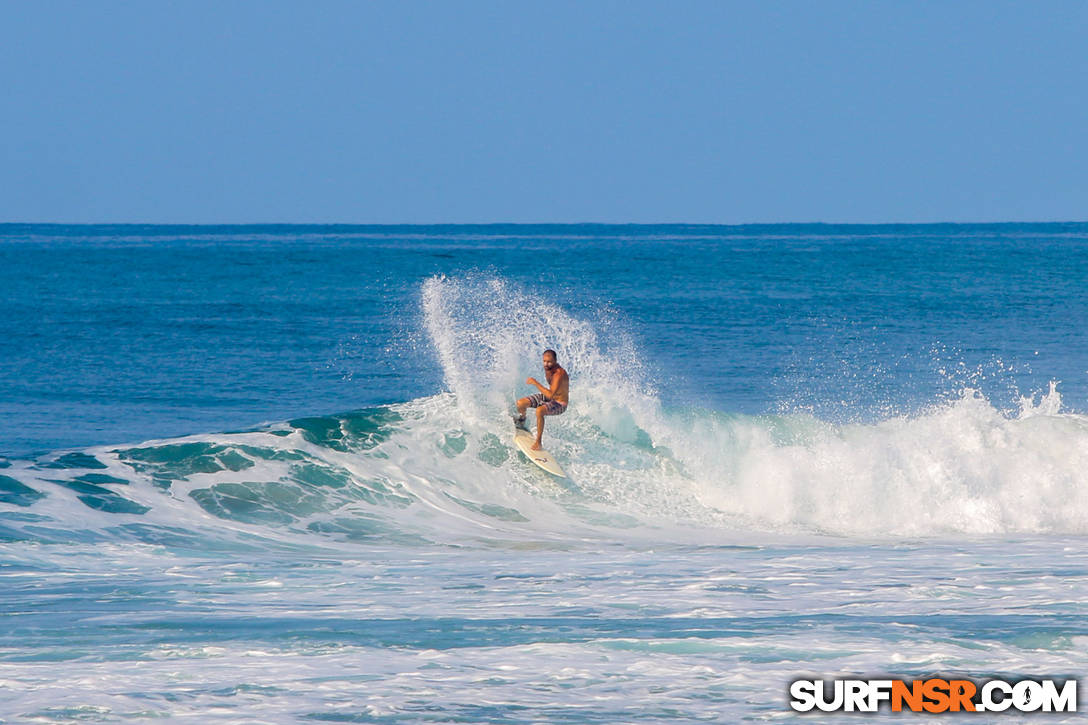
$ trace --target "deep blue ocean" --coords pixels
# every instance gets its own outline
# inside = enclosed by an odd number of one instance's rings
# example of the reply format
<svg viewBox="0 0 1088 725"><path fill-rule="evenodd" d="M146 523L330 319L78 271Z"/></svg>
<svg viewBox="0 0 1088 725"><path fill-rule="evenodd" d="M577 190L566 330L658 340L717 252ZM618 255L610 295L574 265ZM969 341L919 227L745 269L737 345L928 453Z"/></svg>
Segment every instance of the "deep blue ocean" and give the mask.
<svg viewBox="0 0 1088 725"><path fill-rule="evenodd" d="M146 226L0 225L0 645L0 722L150 721L187 717L197 722L718 722L788 718L787 685L801 675L1080 677L1088 658L1088 223L952 225L814 225ZM571 408L548 422L544 441L569 474L561 481L531 466L514 448L509 413L549 347L571 375ZM821 715L808 722L858 721L849 715Z"/></svg>

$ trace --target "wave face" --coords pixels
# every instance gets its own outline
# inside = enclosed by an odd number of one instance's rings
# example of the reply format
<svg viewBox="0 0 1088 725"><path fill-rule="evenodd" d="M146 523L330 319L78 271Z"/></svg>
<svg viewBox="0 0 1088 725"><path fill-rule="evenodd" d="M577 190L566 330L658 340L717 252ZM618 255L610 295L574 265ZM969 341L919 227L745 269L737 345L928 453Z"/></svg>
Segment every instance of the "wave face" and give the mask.
<svg viewBox="0 0 1088 725"><path fill-rule="evenodd" d="M342 414L292 420L253 431L194 436L125 447L95 447L0 463L0 537L53 543L135 540L188 549L348 545L575 546L582 541L724 543L742 532L877 537L1088 533L1088 417L1063 411L1057 385L1037 399L1022 398L1017 411L1001 411L975 389L917 414L863 424L833 424L804 413L753 417L695 408L667 411L640 359L638 347L605 309L585 319L529 295L500 278L430 278L421 287L423 323L449 390L434 396ZM528 375L539 375L539 354L550 346L572 375L572 403L566 415L549 420L544 439L569 473L568 481L552 478L523 460L511 442L510 410Z"/></svg>

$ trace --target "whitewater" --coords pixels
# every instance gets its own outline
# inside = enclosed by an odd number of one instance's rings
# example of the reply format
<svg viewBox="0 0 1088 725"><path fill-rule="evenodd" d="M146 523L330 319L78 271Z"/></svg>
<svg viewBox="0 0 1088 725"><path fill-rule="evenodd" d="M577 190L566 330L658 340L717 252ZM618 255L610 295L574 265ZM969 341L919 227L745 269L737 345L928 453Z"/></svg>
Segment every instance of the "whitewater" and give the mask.
<svg viewBox="0 0 1088 725"><path fill-rule="evenodd" d="M4 722L116 722L187 718L202 722L720 722L791 719L785 691L794 678L834 676L1076 678L1084 671L1088 590L1088 426L1075 335L1047 371L1036 371L1038 339L1027 339L1030 358L1000 345L1039 334L1035 318L978 329L988 303L948 306L942 340L914 331L908 345L882 336L866 316L907 324L852 297L813 324L824 337L795 341L796 329L763 324L749 353L718 354L724 319L659 313L675 297L700 310L736 308L730 300L704 301L731 276L775 302L759 313L809 321L821 288L814 277L788 296L771 284L799 258L864 267L856 246L871 250L873 230L662 230L631 240L631 230L263 230L99 230L71 242L55 229L9 230L4 254L99 251L103 274L126 253L183 257L198 248L252 261L262 279L304 279L293 264L308 253L312 269L357 255L427 256L427 264L387 267L353 294L392 306L393 333L338 340L361 351L334 359L337 389L383 387L367 405L254 421L237 401L220 404L214 415L236 421L216 428L185 414L147 413L148 426L207 426L183 435L110 439L80 395L58 396L73 424L51 444L10 445L0 464L0 687ZM510 410L548 346L571 374L571 407L547 426L546 443L570 475L559 480L526 463L513 445ZM1088 229L972 229L965 259L975 271L1008 260L1007 274L1020 276L1021 246L1082 255ZM505 257L555 242L585 246L584 290L568 286L557 293ZM878 228L879 248L895 265L911 247L923 261L950 231ZM623 248L658 257L655 273L673 276L667 290L608 275L608 260ZM965 332L953 353L935 352L953 328L987 338L973 359ZM878 278L894 309L918 282ZM104 304L79 318L106 332L118 312ZM162 289L202 275L180 263ZM270 315L283 329L316 313L307 307L304 318L281 310ZM225 295L243 296L258 279L233 279ZM1082 304L1067 296L1034 301L1042 309ZM487 252L461 268L440 255ZM856 716L821 713L812 722L855 722ZM819 356L848 338L852 356ZM655 347L650 331L669 325L666 347ZM408 371L393 375L395 355L412 359ZM375 306L353 322L378 325ZM990 284L994 271L977 273L976 288ZM111 409L120 418L132 401L118 401ZM224 321L246 315L220 306Z"/></svg>

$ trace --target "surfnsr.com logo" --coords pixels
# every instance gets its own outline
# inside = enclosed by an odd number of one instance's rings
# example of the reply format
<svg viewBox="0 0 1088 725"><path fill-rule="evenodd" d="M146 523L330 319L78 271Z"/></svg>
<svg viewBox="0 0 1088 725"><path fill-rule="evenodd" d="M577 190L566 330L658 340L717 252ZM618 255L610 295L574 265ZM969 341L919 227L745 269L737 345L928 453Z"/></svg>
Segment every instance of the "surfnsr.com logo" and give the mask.
<svg viewBox="0 0 1088 725"><path fill-rule="evenodd" d="M931 678L924 680L870 679L794 680L789 687L790 708L798 712L821 711L876 712L886 703L892 712L906 711L932 713L959 712L1077 712L1077 680L1022 680L1018 681L990 680L981 683L965 679L947 679Z"/></svg>

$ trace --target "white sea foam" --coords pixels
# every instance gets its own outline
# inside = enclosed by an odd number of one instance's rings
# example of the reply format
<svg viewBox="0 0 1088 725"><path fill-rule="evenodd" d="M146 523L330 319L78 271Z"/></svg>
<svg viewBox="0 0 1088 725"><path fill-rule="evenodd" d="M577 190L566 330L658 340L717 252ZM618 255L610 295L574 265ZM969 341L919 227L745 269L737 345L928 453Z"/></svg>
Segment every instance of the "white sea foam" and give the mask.
<svg viewBox="0 0 1088 725"><path fill-rule="evenodd" d="M22 547L5 552L8 567L45 572L44 581L8 580L6 589L25 601L9 609L18 638L0 643L1 716L19 721L70 722L87 718L153 720L186 717L218 723L368 720L391 722L669 722L788 718L786 685L805 672L824 677L888 672L907 679L937 673L1018 678L1084 671L1085 556L1079 542L1037 537L1018 540L875 545L841 541L809 546L779 545L649 552L622 547L587 552L370 549L361 557L193 558L140 546ZM852 714L832 714L820 722L856 722ZM1054 547L1072 546L1057 562ZM885 711L877 719L898 720L903 716ZM1074 713L1052 721L1076 722Z"/></svg>

